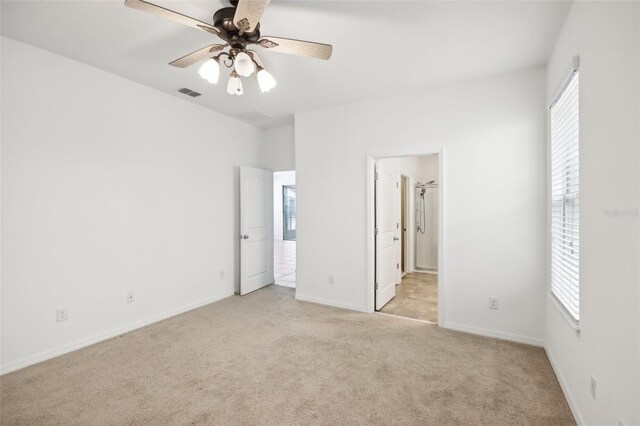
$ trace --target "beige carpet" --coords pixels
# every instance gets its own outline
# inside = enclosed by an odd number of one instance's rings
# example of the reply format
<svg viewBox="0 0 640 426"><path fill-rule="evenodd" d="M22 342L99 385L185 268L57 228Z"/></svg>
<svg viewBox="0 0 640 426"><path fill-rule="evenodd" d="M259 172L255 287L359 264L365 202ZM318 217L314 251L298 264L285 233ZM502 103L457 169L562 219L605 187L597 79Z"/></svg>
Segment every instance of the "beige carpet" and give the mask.
<svg viewBox="0 0 640 426"><path fill-rule="evenodd" d="M403 276L400 284L396 286L396 295L379 311L381 312L404 317L429 321L437 324L438 316L437 304L438 288L438 274L422 273L415 272L413 273L408 273Z"/></svg>
<svg viewBox="0 0 640 426"><path fill-rule="evenodd" d="M433 325L379 314L362 314L293 300L293 289L271 286L247 296L228 299L0 378L1 420L3 425L245 424L283 425L288 424L417 424L554 425L575 424L543 349L440 329Z"/></svg>

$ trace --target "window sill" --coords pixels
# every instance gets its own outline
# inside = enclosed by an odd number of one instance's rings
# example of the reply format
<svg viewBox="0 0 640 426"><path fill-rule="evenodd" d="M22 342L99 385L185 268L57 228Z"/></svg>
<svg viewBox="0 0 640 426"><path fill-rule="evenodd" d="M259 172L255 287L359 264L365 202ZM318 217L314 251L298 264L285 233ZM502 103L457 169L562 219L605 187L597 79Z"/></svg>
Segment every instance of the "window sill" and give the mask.
<svg viewBox="0 0 640 426"><path fill-rule="evenodd" d="M571 327L576 333L578 337L580 334L580 323L573 318L562 305L554 295L550 292L548 292L548 296Z"/></svg>

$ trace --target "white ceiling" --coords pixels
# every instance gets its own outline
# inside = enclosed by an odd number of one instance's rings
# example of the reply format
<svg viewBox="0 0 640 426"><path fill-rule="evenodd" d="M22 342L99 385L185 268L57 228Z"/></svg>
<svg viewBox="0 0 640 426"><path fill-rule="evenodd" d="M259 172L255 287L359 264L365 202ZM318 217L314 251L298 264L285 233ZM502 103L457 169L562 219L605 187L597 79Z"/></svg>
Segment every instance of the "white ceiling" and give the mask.
<svg viewBox="0 0 640 426"><path fill-rule="evenodd" d="M123 1L2 1L1 30L3 35L34 45L185 99L230 116L259 112L272 118L252 123L268 128L290 123L293 113L357 100L407 92L427 86L531 67L545 64L551 49L570 7L570 2L560 1L323 1L272 1L261 21L261 34L329 43L334 45L333 57L328 61L268 52L258 46L262 60L279 83L270 93L261 94L253 82L245 78L245 96L226 95L226 76L222 75L217 86L211 86L197 75L198 65L185 69L171 68L167 63L192 51L216 42L215 36L126 7ZM214 10L230 5L224 0L201 1L156 1L161 5L210 23ZM191 98L176 91L184 86L204 94L197 98Z"/></svg>

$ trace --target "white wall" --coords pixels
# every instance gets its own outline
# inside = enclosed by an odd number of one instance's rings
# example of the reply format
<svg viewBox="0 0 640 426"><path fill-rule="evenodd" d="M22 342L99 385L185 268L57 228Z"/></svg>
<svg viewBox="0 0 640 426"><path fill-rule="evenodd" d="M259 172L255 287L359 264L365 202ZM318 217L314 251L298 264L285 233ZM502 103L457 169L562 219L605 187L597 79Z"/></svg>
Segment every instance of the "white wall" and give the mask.
<svg viewBox="0 0 640 426"><path fill-rule="evenodd" d="M231 295L238 276L238 165L265 166L258 161L260 130L187 102L68 59L3 37L2 42L2 206L1 369L5 372L127 330L174 313ZM56 324L56 308L68 306L69 321ZM135 303L126 304L127 292L135 292ZM231 143L226 136L232 132L235 136Z"/></svg>
<svg viewBox="0 0 640 426"><path fill-rule="evenodd" d="M640 4L636 2L580 2L574 4L551 56L547 71L547 103L551 102L558 88L567 77L573 56L580 54L580 253L580 336L576 335L551 298L547 300L545 338L547 350L578 422L595 425L640 424L640 275L638 269L640 254L640 227L638 215L640 204L640 83ZM590 378L593 374L597 381L597 399L593 400L590 394ZM606 215L607 210L624 212L617 216Z"/></svg>
<svg viewBox="0 0 640 426"><path fill-rule="evenodd" d="M295 185L295 171L286 171L284 172L274 172L274 188L273 192L274 200L274 240L283 240L283 185Z"/></svg>
<svg viewBox="0 0 640 426"><path fill-rule="evenodd" d="M294 126L286 126L264 131L261 149L261 158L268 169L275 171L288 171L295 170L295 147Z"/></svg>
<svg viewBox="0 0 640 426"><path fill-rule="evenodd" d="M283 240L282 193L282 185L295 185L295 151L294 126L286 126L264 131L263 141L261 147L261 158L267 168L274 171L274 204L274 239L279 240Z"/></svg>
<svg viewBox="0 0 640 426"><path fill-rule="evenodd" d="M425 90L409 95L359 102L296 115L296 174L298 193L298 278L296 298L366 311L372 309L367 278L367 155L377 157L438 152L444 148L441 190L444 194L444 261L440 274L446 281L445 326L542 345L545 295L546 235L546 206L545 87L544 69L538 68ZM488 310L489 296L500 297L500 310ZM335 285L328 284L328 275L335 276Z"/></svg>

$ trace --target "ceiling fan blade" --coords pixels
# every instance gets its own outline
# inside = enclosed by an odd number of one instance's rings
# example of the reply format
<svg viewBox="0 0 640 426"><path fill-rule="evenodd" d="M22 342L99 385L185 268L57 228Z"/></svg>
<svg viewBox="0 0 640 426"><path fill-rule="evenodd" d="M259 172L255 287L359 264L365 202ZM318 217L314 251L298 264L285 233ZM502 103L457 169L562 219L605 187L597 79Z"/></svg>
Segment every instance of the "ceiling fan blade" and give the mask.
<svg viewBox="0 0 640 426"><path fill-rule="evenodd" d="M233 21L237 28L244 32L251 32L255 29L261 18L266 8L270 2L270 0L239 0L233 20Z"/></svg>
<svg viewBox="0 0 640 426"><path fill-rule="evenodd" d="M298 55L317 58L319 59L328 60L332 54L332 45L277 37L266 36L258 40L257 44L271 51Z"/></svg>
<svg viewBox="0 0 640 426"><path fill-rule="evenodd" d="M184 68L189 66L204 59L211 57L213 53L220 51L228 45L217 44L213 44L188 54L169 63L169 65L176 67Z"/></svg>
<svg viewBox="0 0 640 426"><path fill-rule="evenodd" d="M189 26L193 28L202 30L213 34L218 35L219 31L212 25L187 16L143 0L125 0L125 5L134 9L146 12Z"/></svg>

